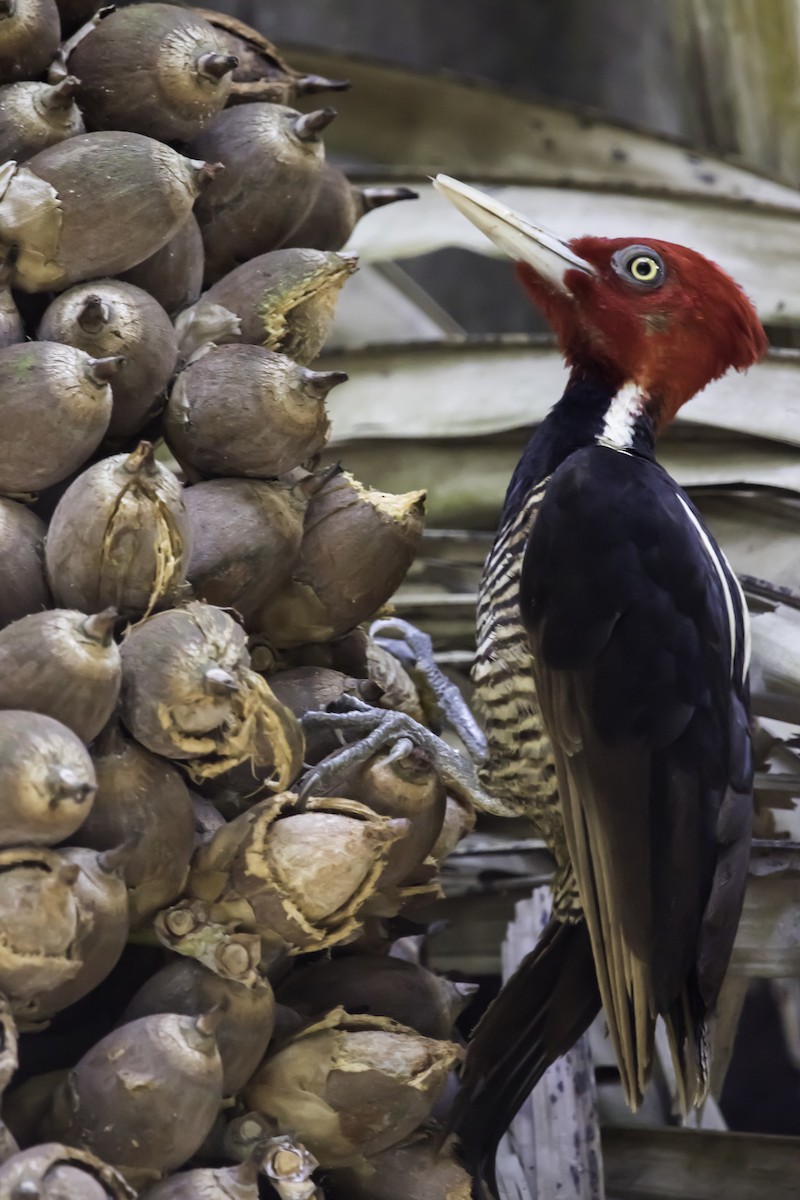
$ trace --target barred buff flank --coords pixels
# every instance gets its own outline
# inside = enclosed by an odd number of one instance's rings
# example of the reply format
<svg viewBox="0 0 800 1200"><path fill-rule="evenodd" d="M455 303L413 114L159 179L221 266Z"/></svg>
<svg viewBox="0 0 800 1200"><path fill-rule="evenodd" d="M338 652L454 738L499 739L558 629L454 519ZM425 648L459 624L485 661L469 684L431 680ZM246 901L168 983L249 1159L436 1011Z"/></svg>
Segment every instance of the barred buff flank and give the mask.
<svg viewBox="0 0 800 1200"><path fill-rule="evenodd" d="M89 753L74 732L50 716L10 709L0 712L0 846L31 845L53 845L66 839L78 829L89 813L96 792L96 775Z"/></svg>
<svg viewBox="0 0 800 1200"><path fill-rule="evenodd" d="M164 431L169 445L178 460L203 476L241 476L272 479L314 458L325 446L331 429L324 401L330 390L348 378L343 372L316 372L298 365L283 355L252 345L226 345L210 349L191 363L177 376L165 414Z"/></svg>
<svg viewBox="0 0 800 1200"><path fill-rule="evenodd" d="M61 294L47 308L36 333L40 340L70 344L97 358L120 354L124 360L120 370L111 381L112 410L106 438L115 440L137 434L165 400L167 387L176 367L178 356L177 336L168 315L154 298L139 287L118 280L104 279L81 284Z"/></svg>
<svg viewBox="0 0 800 1200"><path fill-rule="evenodd" d="M58 602L93 613L112 604L122 617L142 617L155 609L178 601L186 592L185 572L190 552L190 532L182 497L182 488L174 474L154 460L151 443L142 442L135 452L109 457L87 469L69 486L55 509L47 535L45 557L51 588Z"/></svg>
<svg viewBox="0 0 800 1200"><path fill-rule="evenodd" d="M23 164L11 161L0 167L0 247L16 247L12 285L27 292L60 290L85 279L126 271L162 248L184 223L200 190L219 169L213 165L192 161L152 138L133 133L106 131L75 136L40 152ZM118 237L119 213L126 212L125 237Z"/></svg>
<svg viewBox="0 0 800 1200"><path fill-rule="evenodd" d="M63 67L80 79L78 99L90 130L127 130L167 141L191 139L223 108L230 92L232 71L237 64L236 56L230 54L212 26L196 13L160 3L142 3L127 8L102 10L99 19L75 37L63 58Z"/></svg>
<svg viewBox="0 0 800 1200"><path fill-rule="evenodd" d="M298 722L273 696L265 680L251 669L244 631L224 610L194 601L184 608L156 615L134 627L122 646L123 679L120 717L137 740L153 752L180 762L194 781L211 778L243 762L271 768L270 787L283 789L297 777L303 761L303 736Z"/></svg>
<svg viewBox="0 0 800 1200"><path fill-rule="evenodd" d="M93 1200L135 1200L135 1193L119 1173L95 1156L82 1150L54 1142L48 1142L31 1147L16 1154L0 1167L0 1200Z"/></svg>
<svg viewBox="0 0 800 1200"><path fill-rule="evenodd" d="M358 257L351 252L334 253L294 248L262 254L231 271L205 292L194 306L179 315L176 324L182 354L187 357L209 342L219 344L239 341L283 353L300 365L306 365L317 357L331 329L339 291L357 267Z"/></svg>
<svg viewBox="0 0 800 1200"><path fill-rule="evenodd" d="M121 369L122 361L118 356L96 359L75 348L52 342L28 342L0 349L0 415L4 435L0 447L0 493L13 496L34 493L64 479L79 468L99 445L108 427L112 408L110 381Z"/></svg>
<svg viewBox="0 0 800 1200"><path fill-rule="evenodd" d="M56 0L4 0L0 7L0 82L23 80L40 75L47 67L57 50L60 38L60 22Z"/></svg>
<svg viewBox="0 0 800 1200"><path fill-rule="evenodd" d="M31 614L10 625L0 633L0 710L21 708L55 718L69 728L85 743L91 742L108 722L116 706L121 684L121 662L118 648L112 638L117 611L110 608L89 617L79 611L59 609Z"/></svg>
<svg viewBox="0 0 800 1200"><path fill-rule="evenodd" d="M324 156L321 134L336 115L332 108L304 114L271 102L236 106L217 116L202 133L191 141L188 148L193 157L222 163L225 169L205 190L195 209L203 235L206 254L206 281L209 285L250 258L278 248L308 214L319 189Z"/></svg>
<svg viewBox="0 0 800 1200"><path fill-rule="evenodd" d="M10 159L22 161L50 146L85 132L83 118L75 100L75 94L79 81L73 76L66 76L61 82L54 84L35 82L19 82L0 88L0 163Z"/></svg>
<svg viewBox="0 0 800 1200"><path fill-rule="evenodd" d="M197 301L202 293L204 270L204 251L201 232L195 216L190 213L179 229L162 248L140 263L121 273L120 279L138 287L149 293L161 306L172 317Z"/></svg>

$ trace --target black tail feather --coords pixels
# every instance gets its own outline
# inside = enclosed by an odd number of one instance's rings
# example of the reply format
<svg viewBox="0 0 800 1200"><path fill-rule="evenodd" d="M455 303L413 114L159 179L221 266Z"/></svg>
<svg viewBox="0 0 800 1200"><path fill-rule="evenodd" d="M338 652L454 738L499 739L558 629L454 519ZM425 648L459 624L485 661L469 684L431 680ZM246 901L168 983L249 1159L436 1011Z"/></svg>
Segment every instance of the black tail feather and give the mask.
<svg viewBox="0 0 800 1200"><path fill-rule="evenodd" d="M477 1200L491 1200L486 1185L496 1196L495 1157L500 1141L515 1115L550 1064L569 1050L591 1023L601 1006L588 931L584 922L568 925L550 920L533 951L525 958L478 1024L469 1045L461 1079L461 1090L450 1122L460 1141L463 1158L476 1180Z"/></svg>

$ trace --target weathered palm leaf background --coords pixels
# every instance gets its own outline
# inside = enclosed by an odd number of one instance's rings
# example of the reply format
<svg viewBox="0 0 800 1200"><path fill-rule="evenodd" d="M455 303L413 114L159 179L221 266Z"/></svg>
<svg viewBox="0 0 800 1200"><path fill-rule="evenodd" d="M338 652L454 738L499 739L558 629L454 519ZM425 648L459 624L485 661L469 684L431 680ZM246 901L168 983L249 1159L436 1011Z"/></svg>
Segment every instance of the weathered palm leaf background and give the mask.
<svg viewBox="0 0 800 1200"><path fill-rule="evenodd" d="M662 461L694 497L742 577L754 614L756 706L760 715L757 847L747 905L723 1005L721 1040L729 1049L749 980L800 977L800 761L800 349L800 178L800 4L795 0L570 0L564 3L374 4L273 1L227 5L277 39L307 43L292 54L297 65L353 81L353 91L336 99L342 117L326 134L327 149L357 181L410 183L421 199L375 212L356 230L351 245L362 255L362 269L345 291L327 356L348 369L352 383L333 397L333 454L370 483L394 491L428 487L429 529L422 556L397 601L400 612L433 632L443 660L464 679L471 656L476 585L510 472L527 435L558 395L564 372L555 349L514 288L509 266L491 261L492 247L433 193L427 178L440 169L494 189L509 203L563 234L650 236L691 244L729 269L751 296L776 348L748 377L731 376L713 385L685 411L663 443ZM614 1197L748 1198L800 1195L800 1144L729 1133L716 1105L710 1103L694 1135L670 1129L668 1068L663 1058L662 1093L650 1101L642 1126L625 1120L612 1087L601 1090L607 1192ZM547 876L547 860L524 833L487 828L467 842L447 899L451 928L435 943L440 968L499 972L502 933L514 901ZM536 1099L515 1129L516 1151L503 1167L508 1196L554 1196L544 1157L558 1158L558 1130ZM796 1068L800 1066L797 984L776 988ZM433 70L460 62L526 86L527 96ZM507 968L532 944L536 919L524 907L506 945ZM582 1180L561 1196L600 1196L603 1186ZM559 100L529 99L536 86ZM395 63L352 55L354 47ZM592 102L592 111L563 101Z"/></svg>

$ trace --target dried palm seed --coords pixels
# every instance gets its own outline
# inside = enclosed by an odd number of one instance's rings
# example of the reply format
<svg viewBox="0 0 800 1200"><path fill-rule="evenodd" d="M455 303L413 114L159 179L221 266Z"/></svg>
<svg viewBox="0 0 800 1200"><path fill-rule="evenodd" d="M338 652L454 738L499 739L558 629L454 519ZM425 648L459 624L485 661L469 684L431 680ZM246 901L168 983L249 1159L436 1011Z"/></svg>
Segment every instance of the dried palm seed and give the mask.
<svg viewBox="0 0 800 1200"><path fill-rule="evenodd" d="M141 3L121 10L107 9L82 38L76 38L65 60L66 68L81 79L78 98L89 128L104 130L128 130L166 141L191 139L224 107L231 88L231 71L238 64L212 26L194 12L159 3Z"/></svg>
<svg viewBox="0 0 800 1200"><path fill-rule="evenodd" d="M46 527L43 521L21 504L0 496L0 628L22 617L48 607L51 601L44 568L44 539Z"/></svg>
<svg viewBox="0 0 800 1200"><path fill-rule="evenodd" d="M112 638L117 612L113 608L91 616L77 611L59 609L28 615L10 625L0 633L0 709L24 709L51 717L67 726L85 743L90 743L107 723L115 708L121 683L121 665L119 651Z"/></svg>
<svg viewBox="0 0 800 1200"><path fill-rule="evenodd" d="M28 292L59 290L85 279L117 274L136 265L163 247L184 223L203 184L209 181L217 169L209 164L191 161L160 142L138 134L110 131L77 135L39 152L24 164L9 162L0 167L0 248L17 247L12 276L14 286ZM127 214L124 237L119 236L120 213Z"/></svg>
<svg viewBox="0 0 800 1200"><path fill-rule="evenodd" d="M391 1147L368 1159L369 1171L357 1172L353 1171L341 1172L341 1183L349 1200L471 1200L473 1195L471 1178L455 1158L452 1145L438 1146L436 1136L420 1130L402 1145Z"/></svg>
<svg viewBox="0 0 800 1200"><path fill-rule="evenodd" d="M312 204L303 220L283 242L284 247L305 247L329 251L339 250L347 243L357 223L363 216L377 208L398 201L417 198L417 193L405 186L370 186L360 187L352 184L342 170L333 163L326 162L322 168L320 184Z"/></svg>
<svg viewBox="0 0 800 1200"><path fill-rule="evenodd" d="M257 1184L258 1168L252 1163L243 1163L233 1167L197 1169L176 1174L141 1193L141 1200L258 1200L259 1192Z"/></svg>
<svg viewBox="0 0 800 1200"><path fill-rule="evenodd" d="M88 751L73 731L52 717L28 711L5 710L0 713L0 846L54 844L67 838L79 828L91 809L96 787L95 771Z"/></svg>
<svg viewBox="0 0 800 1200"><path fill-rule="evenodd" d="M279 247L310 210L320 184L324 152L321 135L336 113L330 108L306 114L273 103L256 103L233 107L218 115L188 146L192 156L222 163L225 169L205 190L195 209L205 244L207 284L214 282L244 262Z"/></svg>
<svg viewBox="0 0 800 1200"><path fill-rule="evenodd" d="M64 493L53 514L46 541L46 564L52 591L59 603L91 613L113 605L122 617L140 617L158 607L176 602L185 591L185 570L190 554L190 535L180 484L174 474L155 460L150 443L142 442L135 452L109 457L82 472Z"/></svg>
<svg viewBox="0 0 800 1200"><path fill-rule="evenodd" d="M403 830L398 824L352 801L336 798L307 800L302 811L297 811L295 794L289 793L261 800L218 832L211 841L196 851L186 893L208 905L210 920L222 923L237 920L242 928L258 932L265 939L281 939L295 952L325 948L351 939L360 927L359 913L375 890L386 863L389 849Z"/></svg>
<svg viewBox="0 0 800 1200"><path fill-rule="evenodd" d="M78 81L72 76L68 76L59 83L19 82L0 88L0 162L12 159L21 161L56 143L85 132L83 120L74 98Z"/></svg>
<svg viewBox="0 0 800 1200"><path fill-rule="evenodd" d="M59 12L55 0L4 0L0 7L0 82L23 80L40 75L45 70L58 49L60 38Z"/></svg>
<svg viewBox="0 0 800 1200"><path fill-rule="evenodd" d="M337 638L371 616L389 600L403 579L415 555L423 532L425 493L421 491L395 496L366 488L344 472L332 477L309 503L300 555L294 567L291 584L261 608L252 625L278 647L288 647Z"/></svg>
<svg viewBox="0 0 800 1200"><path fill-rule="evenodd" d="M141 288L115 280L98 280L76 286L56 298L46 310L37 333L39 340L65 343L76 347L97 358L121 354L124 359L121 369L111 382L112 410L107 436L113 439L127 437L138 432L163 400L178 359L177 337L169 317L157 301Z"/></svg>
<svg viewBox="0 0 800 1200"><path fill-rule="evenodd" d="M296 364L284 356L253 345L226 345L210 349L181 372L173 386L165 416L165 436L175 456L203 475L275 478L318 454L327 441L330 427L324 400L330 390L348 378L343 372L316 372Z"/></svg>
<svg viewBox="0 0 800 1200"><path fill-rule="evenodd" d="M244 631L225 611L194 601L183 609L159 614L133 628L122 647L123 677L121 712L123 723L138 740L151 751L182 762L195 781L216 776L241 763L272 767L271 786L275 789L285 788L298 774L303 760L303 734L294 716L276 701L264 679L250 669Z"/></svg>
<svg viewBox="0 0 800 1200"><path fill-rule="evenodd" d="M192 1018L169 1014L148 1016L115 1029L87 1052L55 1091L45 1127L49 1135L89 1151L120 1170L132 1182L144 1182L181 1166L199 1147L210 1130L222 1102L222 1067L214 1033L221 1016L219 1012Z"/></svg>
<svg viewBox="0 0 800 1200"><path fill-rule="evenodd" d="M135 1193L115 1170L93 1155L74 1148L56 1143L43 1143L20 1152L0 1167L0 1200L135 1200Z"/></svg>
<svg viewBox="0 0 800 1200"><path fill-rule="evenodd" d="M325 1169L363 1162L363 1156L377 1153L403 1140L428 1117L459 1052L454 1044L422 1037L414 1031L387 1018L371 1016L351 1016L338 1007L322 1020L300 1032L264 1062L243 1092L244 1102L276 1123L278 1129L298 1137Z"/></svg>
<svg viewBox="0 0 800 1200"><path fill-rule="evenodd" d="M468 800L447 794L445 814L441 830L431 851L431 856L436 863L441 864L455 848L461 840L471 832L476 822L475 810Z"/></svg>
<svg viewBox="0 0 800 1200"><path fill-rule="evenodd" d="M182 900L173 906L158 913L153 922L153 929L158 939L165 948L201 964L220 977L250 987L256 987L262 977L260 967L266 969L268 959L276 959L278 954L266 953L258 934L232 931L230 923L223 925L211 921L209 906L197 900Z"/></svg>
<svg viewBox="0 0 800 1200"><path fill-rule="evenodd" d="M380 698L380 689L369 680L352 678L338 671L313 666L294 668L269 675L268 681L274 693L299 719L308 711L323 711L340 702L347 696L353 696L370 704L377 704ZM305 761L313 764L342 747L338 731L311 730L307 737Z"/></svg>
<svg viewBox="0 0 800 1200"><path fill-rule="evenodd" d="M3 440L0 452L0 492L13 495L35 492L58 482L80 467L98 446L108 426L112 402L110 381L121 367L121 358L93 358L77 349L52 342L29 342L0 349L0 412L3 428Z"/></svg>
<svg viewBox="0 0 800 1200"><path fill-rule="evenodd" d="M176 322L182 352L187 357L204 344L240 341L283 353L305 366L319 354L331 328L338 294L347 279L357 268L357 256L349 253L332 253L297 248L274 251L254 258L227 274L202 295L198 303L180 315Z"/></svg>
<svg viewBox="0 0 800 1200"><path fill-rule="evenodd" d="M120 275L121 279L142 289L154 297L166 312L172 317L197 301L202 291L204 268L204 254L201 231L193 212L164 246L154 254Z"/></svg>
<svg viewBox="0 0 800 1200"><path fill-rule="evenodd" d="M217 1043L223 1067L223 1092L227 1097L238 1093L251 1077L263 1057L271 1038L274 1022L274 996L270 985L264 978L256 978L248 985L224 978L190 958L181 958L169 963L144 983L128 1005L122 1019L126 1022L155 1013L168 1012L196 1017L218 1005L222 1010L222 1017L216 1031Z"/></svg>
<svg viewBox="0 0 800 1200"><path fill-rule="evenodd" d="M130 739L114 724L104 731L92 751L98 786L95 802L76 839L83 845L100 850L107 850L124 843L131 844L131 851L124 865L124 877L128 892L130 923L136 929L151 915L178 897L186 878L194 844L194 814L190 795L181 776L173 766Z"/></svg>

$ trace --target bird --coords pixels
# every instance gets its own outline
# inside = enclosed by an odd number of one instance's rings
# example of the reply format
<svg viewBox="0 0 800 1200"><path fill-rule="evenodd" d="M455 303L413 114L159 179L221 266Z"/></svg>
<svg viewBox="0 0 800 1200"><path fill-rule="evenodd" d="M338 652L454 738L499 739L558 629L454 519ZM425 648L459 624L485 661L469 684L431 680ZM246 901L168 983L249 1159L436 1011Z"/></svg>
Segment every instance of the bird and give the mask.
<svg viewBox="0 0 800 1200"><path fill-rule="evenodd" d="M753 768L748 679L750 643L746 603L735 573L691 500L655 458L654 443L685 403L729 369L745 370L765 355L767 339L749 298L720 267L690 248L647 237L560 239L476 188L439 174L434 187L514 261L523 287L551 324L569 372L564 393L533 433L511 478L479 590L473 683L487 743L479 785L508 811L528 817L556 860L552 915L539 941L481 1018L468 1045L453 1123L482 1198L496 1190L494 1158L503 1132L548 1066L574 1044L603 1008L628 1105L639 1106L650 1074L657 1017L666 1023L683 1112L703 1103L709 1084L711 1022L741 914L751 842Z"/></svg>

